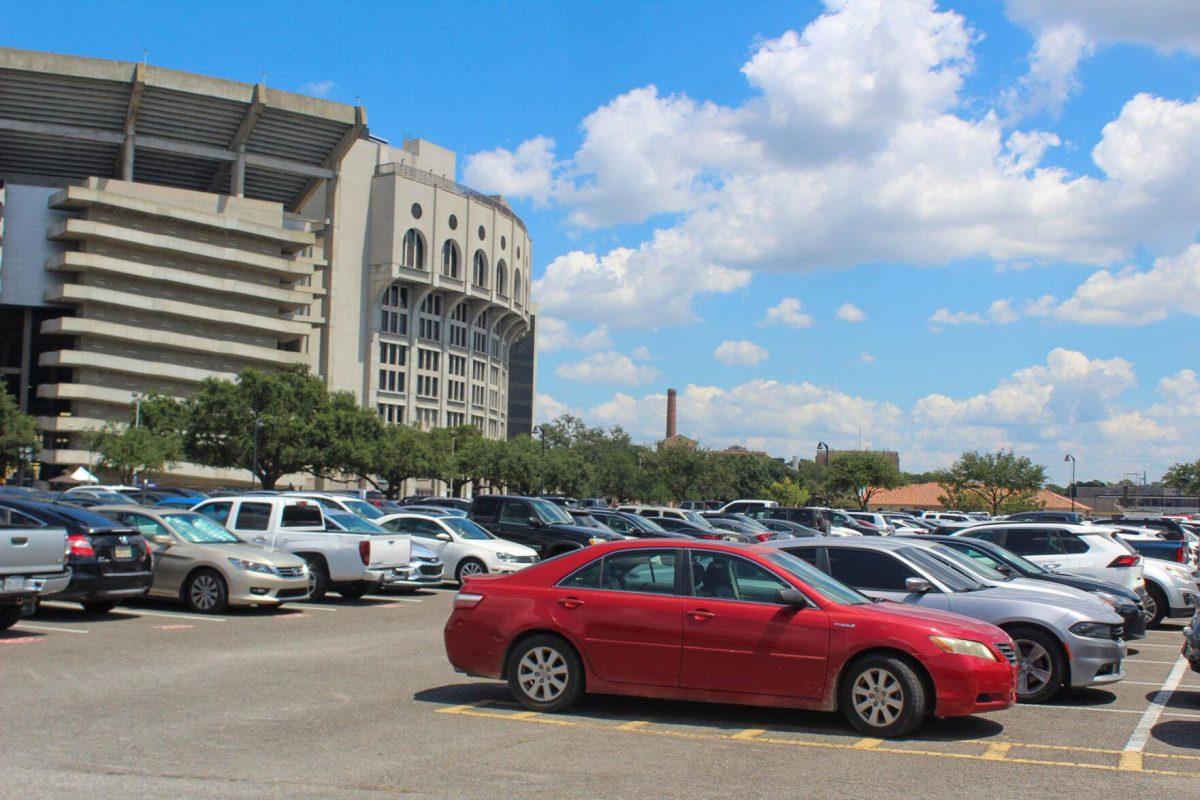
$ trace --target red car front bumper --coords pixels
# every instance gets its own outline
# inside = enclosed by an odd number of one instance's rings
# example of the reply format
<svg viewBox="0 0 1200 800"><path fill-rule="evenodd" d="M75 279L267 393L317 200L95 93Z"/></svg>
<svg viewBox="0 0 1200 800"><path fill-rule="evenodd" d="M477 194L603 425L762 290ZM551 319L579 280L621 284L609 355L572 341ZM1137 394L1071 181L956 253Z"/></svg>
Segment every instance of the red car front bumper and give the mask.
<svg viewBox="0 0 1200 800"><path fill-rule="evenodd" d="M1016 668L1007 661L989 661L973 656L939 654L925 659L926 664L933 678L937 693L935 716L940 717L963 716L1007 709L1016 703Z"/></svg>

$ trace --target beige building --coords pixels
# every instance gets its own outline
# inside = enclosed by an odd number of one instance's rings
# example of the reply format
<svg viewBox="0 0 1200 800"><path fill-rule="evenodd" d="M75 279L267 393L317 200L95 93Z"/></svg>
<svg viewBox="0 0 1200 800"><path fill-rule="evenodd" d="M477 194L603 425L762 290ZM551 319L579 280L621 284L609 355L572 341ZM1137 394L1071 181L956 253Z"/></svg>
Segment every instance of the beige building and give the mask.
<svg viewBox="0 0 1200 800"><path fill-rule="evenodd" d="M0 377L48 432L41 458L49 475L91 461L83 434L110 419L124 419L137 395L151 390L183 397L207 377L231 377L244 368L306 363L334 389L350 391L389 422L430 426L473 424L491 438L508 436L510 350L529 329L531 244L525 226L501 198L479 194L455 182L455 155L419 138L395 147L368 133L366 110L268 88L147 66L0 48ZM246 481L247 474L180 465L180 477L218 482Z"/></svg>

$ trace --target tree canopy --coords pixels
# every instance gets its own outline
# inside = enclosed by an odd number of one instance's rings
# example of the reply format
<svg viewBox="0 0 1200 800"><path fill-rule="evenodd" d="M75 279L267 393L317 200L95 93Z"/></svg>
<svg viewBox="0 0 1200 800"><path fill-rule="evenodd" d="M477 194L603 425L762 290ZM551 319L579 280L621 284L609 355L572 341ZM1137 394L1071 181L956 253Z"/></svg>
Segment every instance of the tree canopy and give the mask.
<svg viewBox="0 0 1200 800"><path fill-rule="evenodd" d="M16 469L21 461L21 452L23 448L30 448L35 455L40 448L41 435L35 418L20 411L19 403L0 384L0 477L7 475L10 469Z"/></svg>
<svg viewBox="0 0 1200 800"><path fill-rule="evenodd" d="M938 482L944 493L940 500L949 508L964 510L986 510L992 515L1039 508L1043 505L1037 498L1037 493L1045 482L1045 467L1034 463L1027 457L1015 455L1012 450L983 453L975 451L965 452L950 468L939 473Z"/></svg>
<svg viewBox="0 0 1200 800"><path fill-rule="evenodd" d="M848 496L863 510L867 509L871 498L884 489L894 488L904 482L903 476L893 461L883 454L864 451L840 453L834 457L828 469L828 488L833 494Z"/></svg>

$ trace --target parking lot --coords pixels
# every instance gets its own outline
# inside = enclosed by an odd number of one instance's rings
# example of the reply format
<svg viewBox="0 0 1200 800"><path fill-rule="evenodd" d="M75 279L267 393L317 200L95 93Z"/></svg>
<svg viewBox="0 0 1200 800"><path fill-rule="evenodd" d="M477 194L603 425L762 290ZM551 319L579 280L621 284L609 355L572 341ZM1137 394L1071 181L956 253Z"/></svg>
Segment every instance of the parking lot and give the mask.
<svg viewBox="0 0 1200 800"><path fill-rule="evenodd" d="M273 611L240 610L213 617L190 614L170 605L138 602L105 617L87 616L74 605L53 603L0 636L0 797L330 798L408 796L463 798L547 794L557 797L795 797L847 798L936 796L1038 798L1066 791L1092 798L1195 798L1200 781L1200 678L1179 659L1180 625L1169 626L1132 645L1126 680L1110 690L1084 690L1048 706L1022 706L999 714L935 723L908 740L884 741L859 737L835 715L594 696L567 715L540 715L517 708L502 685L457 675L445 661L440 638L453 590L413 594L300 604Z"/></svg>

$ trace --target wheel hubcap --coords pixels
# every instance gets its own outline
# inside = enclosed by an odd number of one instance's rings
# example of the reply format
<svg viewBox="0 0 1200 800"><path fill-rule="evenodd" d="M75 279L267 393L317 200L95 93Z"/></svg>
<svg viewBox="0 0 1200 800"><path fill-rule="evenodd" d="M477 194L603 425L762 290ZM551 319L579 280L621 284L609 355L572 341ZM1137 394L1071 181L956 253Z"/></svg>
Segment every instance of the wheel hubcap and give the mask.
<svg viewBox="0 0 1200 800"><path fill-rule="evenodd" d="M565 658L556 649L549 647L538 647L530 650L523 656L518 665L517 672L518 684L526 695L539 702L550 702L558 698L566 689L569 673Z"/></svg>
<svg viewBox="0 0 1200 800"><path fill-rule="evenodd" d="M1017 640L1016 644L1020 654L1018 661L1018 684L1017 691L1019 695L1028 695L1038 692L1050 683L1053 673L1053 662L1047 650L1036 642L1024 640Z"/></svg>
<svg viewBox="0 0 1200 800"><path fill-rule="evenodd" d="M191 592L191 598L194 605L198 608L204 610L212 609L216 605L219 595L219 588L215 579L211 576L203 575L193 581Z"/></svg>
<svg viewBox="0 0 1200 800"><path fill-rule="evenodd" d="M1144 605L1144 615L1147 621L1151 620L1157 615L1157 604L1152 595L1147 595Z"/></svg>
<svg viewBox="0 0 1200 800"><path fill-rule="evenodd" d="M465 576L482 574L484 570L481 565L475 562L466 562L460 569L460 575Z"/></svg>
<svg viewBox="0 0 1200 800"><path fill-rule="evenodd" d="M865 671L858 676L852 687L852 700L856 713L867 723L876 727L885 727L893 723L902 713L904 706L904 696L900 682L889 670L874 668Z"/></svg>

